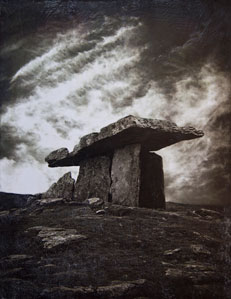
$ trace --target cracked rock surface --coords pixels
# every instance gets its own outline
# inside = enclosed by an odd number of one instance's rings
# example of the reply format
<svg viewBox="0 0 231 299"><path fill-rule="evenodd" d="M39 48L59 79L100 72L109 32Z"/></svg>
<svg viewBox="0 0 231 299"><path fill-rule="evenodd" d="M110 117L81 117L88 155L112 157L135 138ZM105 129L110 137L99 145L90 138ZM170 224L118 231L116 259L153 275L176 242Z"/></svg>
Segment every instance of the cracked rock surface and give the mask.
<svg viewBox="0 0 231 299"><path fill-rule="evenodd" d="M83 203L61 200L52 201L52 204L41 204L41 199L35 199L33 203L20 208L0 209L2 220L0 228L0 298L61 298L117 298L121 299L148 298L168 299L173 298L215 298L230 299L231 285L231 263L230 208L195 206L167 203L166 210L155 210L143 208L111 205L105 208L103 213L96 213L100 209L94 206L91 201Z"/></svg>

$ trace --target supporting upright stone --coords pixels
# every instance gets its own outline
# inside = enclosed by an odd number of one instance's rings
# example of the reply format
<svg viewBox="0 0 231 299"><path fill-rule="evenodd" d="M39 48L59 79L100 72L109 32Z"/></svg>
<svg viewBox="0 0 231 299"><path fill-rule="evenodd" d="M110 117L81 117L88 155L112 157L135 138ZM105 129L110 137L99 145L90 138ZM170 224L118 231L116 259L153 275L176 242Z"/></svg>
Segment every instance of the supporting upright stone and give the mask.
<svg viewBox="0 0 231 299"><path fill-rule="evenodd" d="M111 189L112 203L130 206L152 208L165 208L164 184L164 180L162 163L162 159L161 157L142 148L141 144L134 144L126 146L115 151L112 161L111 177L112 181Z"/></svg>
<svg viewBox="0 0 231 299"><path fill-rule="evenodd" d="M141 144L132 144L119 149L115 150L114 155L112 160L111 177L112 181L111 190L112 203L117 204L128 206L132 206L139 207L140 176L141 173L140 168L140 160Z"/></svg>
<svg viewBox="0 0 231 299"><path fill-rule="evenodd" d="M87 199L94 197L98 197L105 201L108 201L109 194L111 181L110 174L111 158L106 156L100 156L91 158L80 161L80 169L76 184L75 185L73 199L79 202L82 202Z"/></svg>
<svg viewBox="0 0 231 299"><path fill-rule="evenodd" d="M165 204L164 181L164 175L163 168L162 157L154 153L148 152L142 149L140 159L141 175L140 184L139 205L140 207L153 208L165 208Z"/></svg>

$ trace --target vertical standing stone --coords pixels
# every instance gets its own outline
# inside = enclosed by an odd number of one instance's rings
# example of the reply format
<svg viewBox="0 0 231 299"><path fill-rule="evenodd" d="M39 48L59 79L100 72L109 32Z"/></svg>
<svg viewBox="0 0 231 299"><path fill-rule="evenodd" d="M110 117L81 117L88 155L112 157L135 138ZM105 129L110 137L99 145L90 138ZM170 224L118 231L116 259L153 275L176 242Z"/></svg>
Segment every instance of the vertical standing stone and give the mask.
<svg viewBox="0 0 231 299"><path fill-rule="evenodd" d="M141 175L140 166L140 158L141 144L132 144L119 149L115 150L114 155L112 160L111 177L112 181L111 190L112 203L117 204L128 206L132 206L139 207L140 178L140 173Z"/></svg>
<svg viewBox="0 0 231 299"><path fill-rule="evenodd" d="M75 183L74 196L73 194L74 200L81 202L89 198L95 197L99 197L105 201L108 201L109 194L111 181L110 174L111 158L104 156L97 156L99 157L90 158L80 161L80 169L76 184Z"/></svg>
<svg viewBox="0 0 231 299"><path fill-rule="evenodd" d="M162 161L162 157L154 153L142 150L140 158L141 160L141 175L140 186L139 205L140 207L153 208L165 208L164 180L163 166Z"/></svg>
<svg viewBox="0 0 231 299"><path fill-rule="evenodd" d="M132 145L126 146L115 151L112 161L111 178L112 179L111 192L112 202L115 204L119 204L129 206L152 208L165 208L164 184L164 180L162 164L162 157L144 150L140 144L134 144Z"/></svg>

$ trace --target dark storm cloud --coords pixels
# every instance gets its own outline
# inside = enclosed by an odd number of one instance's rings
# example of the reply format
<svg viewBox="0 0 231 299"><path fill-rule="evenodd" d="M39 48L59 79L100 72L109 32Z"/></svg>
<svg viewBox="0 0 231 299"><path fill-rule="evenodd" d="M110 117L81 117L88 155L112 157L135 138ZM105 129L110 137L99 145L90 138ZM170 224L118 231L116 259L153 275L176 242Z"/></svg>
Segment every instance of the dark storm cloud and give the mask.
<svg viewBox="0 0 231 299"><path fill-rule="evenodd" d="M227 69L231 67L228 57L231 49L230 34L231 30L230 11L223 8L229 1L209 1L211 5L207 5L208 1L195 1L191 2L179 1L104 1L63 1L9 1L1 1L1 21L3 42L1 47L12 48L10 36L14 35L13 45L30 36L31 31L36 31L43 26L46 31L46 35L49 31L49 22L59 21L64 29L68 17L69 22L83 21L86 15L88 22L91 18L99 20L99 29L105 15L123 15L127 17L132 15L139 16L146 25L146 30L136 36L133 42L138 47L145 43L148 45L148 49L144 52L140 62L140 69L145 69L141 77L157 80L166 93L170 93L177 78L184 76L187 69L191 72L192 64L197 65L213 52L216 52L216 59ZM1 104L3 109L29 94L35 86L30 85L22 86L16 82L17 88L9 84L10 80L17 70L33 58L33 53L28 53L29 44L26 42L20 45L20 55L8 55L6 50L1 56L0 84L1 90ZM183 51L172 52L171 50L184 45ZM39 42L39 46L43 43L44 36ZM181 62L182 68L178 67Z"/></svg>
<svg viewBox="0 0 231 299"><path fill-rule="evenodd" d="M1 126L0 137L0 159L6 158L11 159L17 162L21 162L27 160L27 155L32 155L37 160L41 163L44 159L44 153L39 150L37 146L38 138L38 136L32 132L28 132L25 134L24 132L20 132L20 130L12 126L6 124ZM26 156L22 156L20 149L21 145L26 147Z"/></svg>
<svg viewBox="0 0 231 299"><path fill-rule="evenodd" d="M208 149L208 152L198 165L196 170L192 174L188 183L186 180L185 184L177 185L176 184L173 177L167 176L166 185L170 187L170 194L179 202L199 204L217 204L230 205L230 194L231 176L230 172L231 166L231 138L230 134L231 130L231 105L229 101L221 103L210 117L207 124L203 129L205 133L205 138L208 137L211 143ZM198 141L196 145L192 144L191 152L197 152L199 155L205 151L205 147L208 147L208 141L206 142L202 139ZM187 158L188 167L194 163L190 156ZM182 156L191 154L182 149Z"/></svg>
<svg viewBox="0 0 231 299"><path fill-rule="evenodd" d="M16 128L13 127L9 125L2 125L0 134L1 138L0 147L0 158L7 158L15 160L20 159L17 155L17 150L21 144L32 145L33 143L34 142L29 142L29 140L24 137L22 137L18 136L18 132L17 132Z"/></svg>

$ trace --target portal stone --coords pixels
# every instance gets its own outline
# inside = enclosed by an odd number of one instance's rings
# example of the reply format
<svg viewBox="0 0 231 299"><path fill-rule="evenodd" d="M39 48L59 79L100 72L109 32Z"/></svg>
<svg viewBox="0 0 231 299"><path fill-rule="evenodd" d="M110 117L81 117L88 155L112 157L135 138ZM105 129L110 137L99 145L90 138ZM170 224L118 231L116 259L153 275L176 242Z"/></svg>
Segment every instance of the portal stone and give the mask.
<svg viewBox="0 0 231 299"><path fill-rule="evenodd" d="M140 168L140 160L141 144L132 144L134 145L129 145L119 149L115 150L112 162L111 175L112 180L111 191L112 203L117 204L122 204L120 205L139 207L140 178L141 173Z"/></svg>
<svg viewBox="0 0 231 299"><path fill-rule="evenodd" d="M110 188L111 180L110 176L111 158L106 156L100 156L91 158L80 161L80 169L76 184L75 185L74 194L73 196L75 201L82 202L87 199L91 198L95 198L97 197L107 202L108 200Z"/></svg>
<svg viewBox="0 0 231 299"><path fill-rule="evenodd" d="M148 152L142 149L140 159L141 174L140 185L139 206L147 208L165 208L165 204L164 181L164 175L163 168L162 157L154 153Z"/></svg>
<svg viewBox="0 0 231 299"><path fill-rule="evenodd" d="M140 144L133 144L122 148L115 151L113 156L111 174L112 182L111 189L112 203L127 206L153 208L165 208L164 184L164 180L162 164L162 158L156 154L148 152L142 148Z"/></svg>

